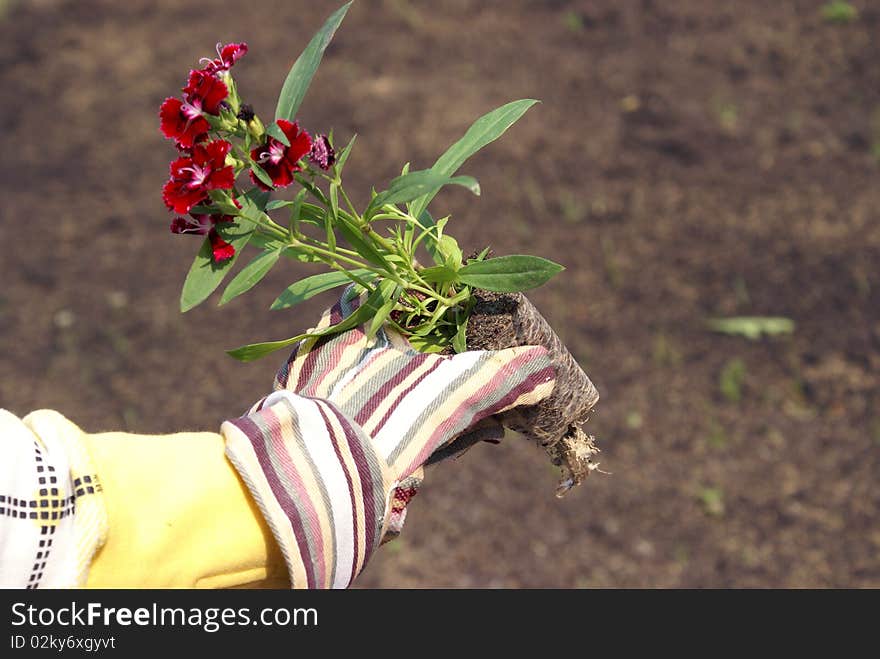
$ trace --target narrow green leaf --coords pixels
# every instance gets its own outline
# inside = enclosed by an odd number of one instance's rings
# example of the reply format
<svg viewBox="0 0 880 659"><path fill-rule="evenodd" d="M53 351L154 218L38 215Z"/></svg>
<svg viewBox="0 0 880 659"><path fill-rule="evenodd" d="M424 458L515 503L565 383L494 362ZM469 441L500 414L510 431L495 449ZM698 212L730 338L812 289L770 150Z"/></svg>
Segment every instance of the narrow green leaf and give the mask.
<svg viewBox="0 0 880 659"><path fill-rule="evenodd" d="M315 197L322 205L327 206L329 201L320 188L307 179L299 176L296 180Z"/></svg>
<svg viewBox="0 0 880 659"><path fill-rule="evenodd" d="M290 346L306 338L325 336L346 331L364 323L375 315L382 305L389 289L393 290L396 284L389 280L383 280L377 289L365 300L363 304L350 315L337 324L314 332L306 333L284 340L247 345L228 351L227 354L242 361L253 361L280 349Z"/></svg>
<svg viewBox="0 0 880 659"><path fill-rule="evenodd" d="M271 251L280 249L285 245L281 241L274 237L256 232L254 232L251 237L248 244L255 247L260 250L265 251Z"/></svg>
<svg viewBox="0 0 880 659"><path fill-rule="evenodd" d="M292 245L288 244L282 252L282 256L304 263L320 263L321 261L319 257L302 245Z"/></svg>
<svg viewBox="0 0 880 659"><path fill-rule="evenodd" d="M286 309L326 291L348 283L352 280L341 272L333 271L314 275L298 281L287 288L273 303L270 308L273 310ZM367 269L355 269L351 271L358 277L364 278L371 274Z"/></svg>
<svg viewBox="0 0 880 659"><path fill-rule="evenodd" d="M289 228L292 235L297 236L300 234L300 222L302 218L302 209L306 193L306 189L301 189L297 194L292 205L290 215Z"/></svg>
<svg viewBox="0 0 880 659"><path fill-rule="evenodd" d="M208 298L211 294L220 284L235 262L253 234L253 228L235 225L217 226L218 231L223 238L232 245L235 251L233 257L219 264L213 262L210 240L206 237L189 271L183 286L180 301L181 312L185 312L193 308Z"/></svg>
<svg viewBox="0 0 880 659"><path fill-rule="evenodd" d="M386 269L391 269L386 258L376 249L372 243L364 238L361 229L348 221L344 216L339 216L338 228L341 234L358 253L372 263Z"/></svg>
<svg viewBox="0 0 880 659"><path fill-rule="evenodd" d="M338 193L339 185L334 182L329 185L330 205L330 209L332 212L332 217L334 220L338 217L339 213Z"/></svg>
<svg viewBox="0 0 880 659"><path fill-rule="evenodd" d="M303 339L308 337L308 335L299 335L289 339L278 341L251 344L227 351L227 354L240 361L247 362L256 360L278 350L295 344Z"/></svg>
<svg viewBox="0 0 880 659"><path fill-rule="evenodd" d="M457 271L460 281L470 286L498 292L515 292L531 289L541 285L565 268L561 265L540 257L523 255L509 255L482 261L471 262Z"/></svg>
<svg viewBox="0 0 880 659"><path fill-rule="evenodd" d="M482 261L486 258L490 251L490 247L486 247L475 257L471 260L478 261Z"/></svg>
<svg viewBox="0 0 880 659"><path fill-rule="evenodd" d="M280 93L275 113L276 119L294 120L308 88L326 49L352 3L350 1L330 16L295 62L290 70Z"/></svg>
<svg viewBox="0 0 880 659"><path fill-rule="evenodd" d="M336 246L336 237L333 226L333 219L331 214L331 210L328 209L325 213L324 224L328 248L331 252L335 252Z"/></svg>
<svg viewBox="0 0 880 659"><path fill-rule="evenodd" d="M467 326L470 318L466 318L459 324L458 329L452 341L452 346L456 353L461 353L467 350L466 342L467 330Z"/></svg>
<svg viewBox="0 0 880 659"><path fill-rule="evenodd" d="M365 214L377 209L386 204L397 204L411 201L420 197L433 190L438 189L446 185L461 185L477 195L481 194L478 182L473 177L467 176L452 177L429 169L406 173L392 180L388 189L375 196L371 201Z"/></svg>
<svg viewBox="0 0 880 659"><path fill-rule="evenodd" d="M358 134L355 134L344 148L339 154L336 160L335 169L337 175L341 174L343 168L349 156Z"/></svg>
<svg viewBox="0 0 880 659"><path fill-rule="evenodd" d="M371 321L367 330L367 334L368 338L373 338L385 322L396 305L399 292L399 286L386 289L388 298L376 312Z"/></svg>
<svg viewBox="0 0 880 659"><path fill-rule="evenodd" d="M273 137L281 142L285 146L289 147L290 143L289 139L285 133L281 130L280 126L276 123L272 123L267 127L266 132L269 136Z"/></svg>
<svg viewBox="0 0 880 659"><path fill-rule="evenodd" d="M269 187L274 189L274 184L271 178L268 174L259 164L255 162L250 162L250 169L259 180Z"/></svg>
<svg viewBox="0 0 880 659"><path fill-rule="evenodd" d="M259 211L264 211L266 208L271 196L270 191L263 190L259 188L255 187L249 190L244 194L238 197L238 202L244 204L246 200L253 204Z"/></svg>
<svg viewBox="0 0 880 659"><path fill-rule="evenodd" d="M271 269L278 260L281 254L281 249L263 252L256 257L235 276L225 289L220 301L220 305L225 304L231 300L254 287Z"/></svg>
<svg viewBox="0 0 880 659"><path fill-rule="evenodd" d="M486 114L473 123L464 136L449 148L435 163L431 169L437 173L446 176L452 176L470 156L499 137L531 107L539 101L528 99L524 99L509 103ZM414 217L419 217L436 194L438 188L413 201L410 211Z"/></svg>
<svg viewBox="0 0 880 659"><path fill-rule="evenodd" d="M292 219L296 217L300 221L323 227L324 209L313 204L304 203L305 190L301 190L293 201L287 200L274 200L267 205L266 210L271 211L287 207L291 208Z"/></svg>

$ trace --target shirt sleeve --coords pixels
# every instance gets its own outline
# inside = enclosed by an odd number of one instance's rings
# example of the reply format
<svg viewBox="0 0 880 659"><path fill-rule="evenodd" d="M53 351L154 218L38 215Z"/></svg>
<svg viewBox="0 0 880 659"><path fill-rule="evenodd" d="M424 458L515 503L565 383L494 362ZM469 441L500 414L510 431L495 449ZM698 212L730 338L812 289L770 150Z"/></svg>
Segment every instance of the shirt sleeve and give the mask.
<svg viewBox="0 0 880 659"><path fill-rule="evenodd" d="M107 517L100 485L94 466L82 440L82 432L56 413L47 411L34 413L22 420L5 410L0 410L0 586L8 588L56 588L81 586L85 584L92 558L107 536Z"/></svg>
<svg viewBox="0 0 880 659"><path fill-rule="evenodd" d="M45 410L32 413L22 420L7 412L0 412L0 496L15 499L14 508L0 503L0 584L9 587L63 587L67 586L156 588L289 587L286 566L272 534L234 468L225 457L223 438L217 433L187 432L165 435L141 435L118 432L87 434L59 413ZM43 496L57 502L58 520L29 519L32 500L39 512ZM29 562L48 557L40 576L28 583L35 567ZM47 495L40 495L40 473L47 474ZM48 556L39 542L52 538ZM57 485L58 494L53 496L49 473ZM26 506L27 518L19 516Z"/></svg>

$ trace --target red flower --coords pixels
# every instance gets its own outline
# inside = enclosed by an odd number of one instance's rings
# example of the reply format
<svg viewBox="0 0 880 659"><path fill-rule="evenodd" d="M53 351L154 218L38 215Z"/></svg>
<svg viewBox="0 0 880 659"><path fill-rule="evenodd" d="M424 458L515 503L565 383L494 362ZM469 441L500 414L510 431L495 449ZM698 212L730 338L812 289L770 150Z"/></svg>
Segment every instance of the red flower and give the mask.
<svg viewBox="0 0 880 659"><path fill-rule="evenodd" d="M178 216L172 220L170 228L173 234L185 234L208 235L212 249L212 256L215 263L219 263L232 257L235 253L235 248L221 237L216 228L217 224L234 222L234 218L229 215L216 214L208 215L197 215L193 214L186 218Z"/></svg>
<svg viewBox="0 0 880 659"><path fill-rule="evenodd" d="M178 146L188 149L205 136L211 127L199 109L176 98L167 98L160 107L160 130L166 138L177 140Z"/></svg>
<svg viewBox="0 0 880 659"><path fill-rule="evenodd" d="M228 95L228 88L219 78L203 70L192 70L187 84L183 89L184 94L187 101L205 112L218 116L221 102L225 100Z"/></svg>
<svg viewBox="0 0 880 659"><path fill-rule="evenodd" d="M173 98L167 98L160 108L160 129L166 138L177 140L179 146L188 149L205 137L211 126L203 115L203 111L213 115L218 115L222 101L228 96L228 90L225 84L214 76L201 71L192 71L186 87L183 88L184 100Z"/></svg>
<svg viewBox="0 0 880 659"><path fill-rule="evenodd" d="M217 74L222 71L228 71L242 57L248 52L248 47L246 43L232 43L224 46L218 42L216 48L219 57L212 60L208 58L204 58L200 61L207 62L203 69L207 73Z"/></svg>
<svg viewBox="0 0 880 659"><path fill-rule="evenodd" d="M235 248L223 239L215 229L211 229L209 233L209 238L212 249L212 257L215 263L220 263L233 257L235 253Z"/></svg>
<svg viewBox="0 0 880 659"><path fill-rule="evenodd" d="M292 123L286 120L280 119L276 122L290 142L290 147L285 146L281 141L268 136L266 144L251 151L251 156L267 173L275 186L280 187L286 186L293 182L293 174L303 168L297 162L311 152L312 142L308 133L300 130L297 123ZM252 171L250 175L255 184L264 189L269 189L266 185L254 176Z"/></svg>
<svg viewBox="0 0 880 659"><path fill-rule="evenodd" d="M178 213L188 213L191 208L204 200L210 190L232 188L234 181L234 168L224 163L232 144L223 140L216 140L207 144L196 144L193 148L191 157L181 157L172 162L170 168L171 177L163 189L163 198L168 208Z"/></svg>

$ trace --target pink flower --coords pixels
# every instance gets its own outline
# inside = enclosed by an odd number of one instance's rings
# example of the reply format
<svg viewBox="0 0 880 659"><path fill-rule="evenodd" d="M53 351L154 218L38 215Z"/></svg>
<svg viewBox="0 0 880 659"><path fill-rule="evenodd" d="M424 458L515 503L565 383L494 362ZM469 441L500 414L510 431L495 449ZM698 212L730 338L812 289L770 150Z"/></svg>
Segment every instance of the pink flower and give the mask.
<svg viewBox="0 0 880 659"><path fill-rule="evenodd" d="M206 63L203 69L206 73L216 74L222 71L229 71L235 63L248 52L248 47L246 43L231 43L224 46L218 42L216 48L219 57L214 59L204 58L201 61Z"/></svg>
<svg viewBox="0 0 880 659"><path fill-rule="evenodd" d="M335 151L331 146L328 137L322 134L318 134L313 140L312 148L309 155L310 159L322 169L326 171L335 163Z"/></svg>
<svg viewBox="0 0 880 659"><path fill-rule="evenodd" d="M224 163L232 144L223 140L216 140L207 144L195 144L190 157L181 157L172 162L170 168L170 179L163 188L163 199L167 207L177 213L188 213L191 208L204 200L210 190L231 188L234 183L234 168Z"/></svg>
<svg viewBox="0 0 880 659"><path fill-rule="evenodd" d="M312 146L312 141L308 133L299 129L298 124L280 119L276 122L290 142L289 147L273 137L268 137L265 145L256 148L251 151L251 157L256 162L266 171L275 186L283 187L293 183L293 174L303 168L297 162L310 153ZM254 176L251 171L251 177L254 183L265 190L270 188Z"/></svg>

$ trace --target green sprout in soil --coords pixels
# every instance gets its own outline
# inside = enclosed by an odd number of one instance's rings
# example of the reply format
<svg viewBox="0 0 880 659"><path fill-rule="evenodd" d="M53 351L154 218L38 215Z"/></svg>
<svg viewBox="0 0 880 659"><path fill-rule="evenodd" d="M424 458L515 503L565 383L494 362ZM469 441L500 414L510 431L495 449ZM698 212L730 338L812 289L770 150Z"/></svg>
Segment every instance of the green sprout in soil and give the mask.
<svg viewBox="0 0 880 659"><path fill-rule="evenodd" d="M843 0L834 0L822 6L821 13L824 20L830 23L843 24L854 22L858 17L858 10L850 3Z"/></svg>
<svg viewBox="0 0 880 659"><path fill-rule="evenodd" d="M171 176L163 192L167 208L181 215L172 221L172 232L207 235L184 284L180 309L185 312L206 300L226 276L247 245L260 251L227 285L219 303L223 305L254 287L283 258L322 266L324 271L293 283L273 302L271 309L287 309L318 294L347 284L349 301L360 300L355 312L329 326L282 340L248 345L228 352L232 356L247 362L308 338L338 333L363 324L372 337L386 323L405 336L416 349L426 352L463 351L474 289L512 293L538 287L564 268L549 260L529 255L490 256L488 248L466 257L455 239L446 230L449 216L434 219L427 207L441 187L458 186L478 195L481 191L475 178L456 174L464 162L477 151L498 138L538 101L527 99L511 102L479 118L430 168L411 172L409 165L382 190L374 191L365 207L356 207L343 184L343 172L355 142L354 136L339 150L332 134L309 134L297 124L295 117L324 52L350 6L349 2L330 17L295 62L282 87L273 121L267 124L242 100L230 70L247 52L247 44L218 45L218 59L206 59L203 69L192 71L182 99L167 98L160 111L162 133L176 141L182 156L171 163ZM269 200L273 191L290 187L296 192L290 198ZM419 262L420 250L431 262Z"/></svg>
<svg viewBox="0 0 880 659"><path fill-rule="evenodd" d="M743 337L750 340L758 340L764 335L772 336L777 335L791 334L795 328L795 324L791 319L783 317L757 317L743 316L711 319L706 323L710 329L716 332Z"/></svg>
<svg viewBox="0 0 880 659"><path fill-rule="evenodd" d="M731 402L739 402L742 397L742 389L747 373L745 362L738 358L734 358L725 363L719 376L719 388L724 398Z"/></svg>
<svg viewBox="0 0 880 659"><path fill-rule="evenodd" d="M700 490L698 497L704 511L707 515L715 517L723 516L725 511L724 498L724 494L722 488L706 487Z"/></svg>

